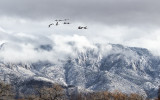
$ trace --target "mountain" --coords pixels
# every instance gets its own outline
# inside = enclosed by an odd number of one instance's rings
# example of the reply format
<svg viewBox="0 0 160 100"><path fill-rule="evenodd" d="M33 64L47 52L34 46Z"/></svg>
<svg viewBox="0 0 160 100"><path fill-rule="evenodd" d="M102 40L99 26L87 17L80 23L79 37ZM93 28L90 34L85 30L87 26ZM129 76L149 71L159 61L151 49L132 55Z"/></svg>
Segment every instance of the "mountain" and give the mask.
<svg viewBox="0 0 160 100"><path fill-rule="evenodd" d="M148 50L144 48L131 47L127 47L119 44L108 44L111 48L110 50L106 50L105 47L107 45L94 44L98 49L90 49L86 48L85 52L75 51L77 55L73 57L69 56L64 60L59 60L59 62L41 61L36 62L32 63L26 62L19 63L5 62L1 58L0 65L0 79L6 82L6 83L10 83L16 86L17 91L28 93L32 89L31 85L40 85L54 83L58 83L64 86L72 86L77 87L80 92L84 90L89 91L101 91L105 90L112 91L118 90L127 93L137 93L152 98L156 96L158 87L160 84L160 56L155 56ZM48 44L46 45L42 45L34 50L43 50L50 51L54 48ZM3 47L5 48L3 43L0 47L0 53Z"/></svg>

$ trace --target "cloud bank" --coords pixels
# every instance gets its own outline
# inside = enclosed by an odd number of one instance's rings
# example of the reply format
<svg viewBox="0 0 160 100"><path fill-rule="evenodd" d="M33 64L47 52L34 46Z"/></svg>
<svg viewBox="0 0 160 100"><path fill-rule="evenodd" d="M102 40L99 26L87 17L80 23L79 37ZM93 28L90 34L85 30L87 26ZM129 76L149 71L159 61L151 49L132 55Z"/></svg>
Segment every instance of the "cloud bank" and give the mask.
<svg viewBox="0 0 160 100"><path fill-rule="evenodd" d="M160 30L150 31L147 33L141 30L135 28L121 27L109 27L99 26L98 28L102 31L100 32L97 30L81 31L77 31L76 30L77 34L73 34L75 30L71 31L71 34L65 34L65 30L69 30L65 27L61 34L57 34L58 30L59 32L59 27L53 34L49 33L47 34L41 33L41 32L37 34L37 32L33 33L16 32L12 31L8 31L0 27L0 45L1 43L0 52L0 57L1 61L8 62L30 62L45 61L49 61L54 63L62 60L66 60L69 57L77 57L78 52L84 52L88 49L94 49L96 53L96 51L100 48L98 48L94 45L97 43L104 44L104 48L101 48L101 52L103 55L107 55L107 53L111 50L111 46L108 45L108 43L123 44L127 46L131 46L147 48L152 51L152 53L156 55L160 55L160 49L158 46L160 42L160 38L159 34ZM92 28L94 29L95 26L93 24ZM95 32L94 35L91 33ZM105 34L102 33L107 33ZM132 33L137 33L135 34ZM142 34L139 33L144 33Z"/></svg>
<svg viewBox="0 0 160 100"><path fill-rule="evenodd" d="M80 52L84 52L89 49L93 49L96 51L98 48L87 39L86 37L78 35L74 34L76 35L67 36L69 35L58 35L54 34L48 35L47 36L43 35L43 39L41 35L29 34L28 35L25 33L6 33L8 32L1 28L0 29L0 35L1 39L0 44L0 60L6 62L12 62L16 63L25 62L30 62L45 61L49 61L53 63L58 63L59 61L63 61L67 60L68 57L72 57L73 58L78 56L76 55Z"/></svg>
<svg viewBox="0 0 160 100"><path fill-rule="evenodd" d="M22 61L52 60L58 57L61 59L63 59L68 55L76 56L72 51L76 49L84 52L85 48L97 48L93 45L97 43L104 44L110 43L117 44L122 44L128 46L132 46L146 48L152 51L153 55L160 55L160 46L159 48L160 40L160 31L159 27L160 23L159 16L160 18L160 11L159 0L152 1L150 0L118 0L120 1L114 0L80 0L45 0L16 0L12 1L8 0L0 0L0 44L6 43L5 48L1 48L0 58L5 60L18 62L16 61ZM62 19L65 18L69 18L71 23L70 25L62 25L61 23L59 27L54 27L48 28L48 24L52 23L56 19ZM88 26L88 30L78 30L77 27L80 26Z"/></svg>

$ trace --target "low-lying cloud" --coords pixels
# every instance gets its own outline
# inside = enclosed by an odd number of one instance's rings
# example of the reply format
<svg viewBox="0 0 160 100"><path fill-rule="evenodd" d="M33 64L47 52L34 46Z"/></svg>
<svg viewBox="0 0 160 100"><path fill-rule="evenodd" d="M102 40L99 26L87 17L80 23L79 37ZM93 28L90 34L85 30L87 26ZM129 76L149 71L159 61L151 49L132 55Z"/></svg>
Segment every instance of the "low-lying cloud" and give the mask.
<svg viewBox="0 0 160 100"><path fill-rule="evenodd" d="M156 55L160 55L160 51L159 53L160 47L158 47L158 46L160 42L160 38L159 34L160 30L154 30L146 31L140 30L136 28L122 27L117 26L113 27L105 26L97 26L91 25L91 29L92 27L93 29L86 30L72 30L72 31L64 26L63 26L65 30L64 30L60 32L62 34L57 34L58 30L60 29L55 27L53 28L57 31L53 32L53 34L50 33L46 34L42 32L36 33L24 33L28 31L18 32L17 32L10 30L6 30L1 27L0 28L0 45L1 43L0 52L0 60L6 62L16 62L14 63L23 62L30 62L45 61L49 61L55 63L56 63L60 61L65 60L69 57L77 57L78 52L84 52L88 49L92 50L94 48L95 52L100 49L101 50L101 54L106 55L111 49L111 45L110 47L108 43L122 44L129 46L141 47L146 48L150 50ZM96 48L98 47L94 45L98 43L104 46L102 47L104 48ZM94 31L94 27L98 28L102 31L95 30ZM71 32L70 34L66 34L67 32ZM81 35L80 32L84 32Z"/></svg>
<svg viewBox="0 0 160 100"><path fill-rule="evenodd" d="M159 45L160 41L160 36L159 34L160 30L156 27L149 26L145 27L132 27L124 25L110 25L99 23L87 23L90 21L83 22L69 21L72 23L69 25L65 25L61 24L58 26L53 26L50 28L48 28L48 25L53 22L56 22L53 20L42 20L40 21L23 18L15 17L6 17L2 16L4 17L0 17L0 44L4 44L1 48L0 57L1 60L13 62L29 62L44 61L46 60L54 62L58 62L58 60L64 60L69 56L75 57L76 56L76 51L79 52L85 52L86 48L93 49L98 49L95 45L96 43L105 44L106 46L101 50L103 54L107 54L106 50L107 51L109 51L111 47L107 45L108 44L106 43L120 44L137 47L142 47L151 50L154 55L160 55L160 49ZM78 26L88 26L88 30L77 30Z"/></svg>
<svg viewBox="0 0 160 100"><path fill-rule="evenodd" d="M97 47L90 42L86 37L77 35L70 35L72 36L65 35L67 36L62 35L58 35L54 34L45 36L44 34L42 39L41 34L38 38L38 36L34 34L31 35L31 34L28 35L24 33L20 33L23 34L17 33L11 34L1 28L0 37L2 37L0 43L1 44L0 51L0 60L6 62L13 62L17 63L22 62L30 62L45 61L49 61L55 63L59 62L57 61L65 60L69 57L76 57L78 52L84 52L88 49L97 49Z"/></svg>

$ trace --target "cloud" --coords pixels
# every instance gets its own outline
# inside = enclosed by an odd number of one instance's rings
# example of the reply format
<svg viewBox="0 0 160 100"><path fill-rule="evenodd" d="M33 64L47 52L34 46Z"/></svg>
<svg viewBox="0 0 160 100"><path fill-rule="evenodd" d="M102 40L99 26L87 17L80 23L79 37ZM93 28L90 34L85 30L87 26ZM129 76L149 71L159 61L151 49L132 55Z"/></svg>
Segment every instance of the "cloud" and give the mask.
<svg viewBox="0 0 160 100"><path fill-rule="evenodd" d="M80 52L84 52L89 49L97 49L97 47L88 40L85 36L75 35L69 35L71 36L65 35L67 36L61 35L52 34L49 36L47 35L46 37L44 34L42 39L41 33L38 37L36 34L18 33L8 33L3 29L2 28L0 29L4 31L2 32L0 32L0 37L4 37L0 40L1 45L0 50L0 60L6 62L12 62L16 63L23 62L30 62L45 61L49 61L53 63L57 63L62 60L67 60L68 57L77 57L77 54Z"/></svg>
<svg viewBox="0 0 160 100"><path fill-rule="evenodd" d="M50 34L52 33L44 34L43 32L39 31L39 33L33 31L33 34L31 29L29 33L28 34L25 30L22 32L16 32L19 30L13 31L7 30L1 27L0 28L0 44L4 44L3 45L0 50L0 57L1 61L10 62L30 62L45 61L49 61L55 63L57 63L62 60L67 60L68 57L77 57L78 52L86 52L87 49L93 50L93 48L96 53L99 49L100 50L99 52L103 55L107 55L111 49L111 46L107 44L109 43L122 44L129 46L140 47L146 48L152 51L155 56L160 55L160 49L158 45L159 45L160 41L160 36L159 34L160 30L157 29L155 30L144 31L144 29L142 29L131 27L133 28L122 26L115 26L91 25L91 29L85 30L73 30L69 28L67 27L69 26L61 26L65 28L62 30L60 30L61 28L54 29L54 33ZM102 44L101 45L101 48L97 47L98 46L94 45L98 43ZM33 26L32 22L28 24ZM67 35L67 32L71 32L70 34L68 33ZM57 34L58 32L62 34ZM75 23L76 25L79 23ZM36 28L39 27L38 25Z"/></svg>
<svg viewBox="0 0 160 100"><path fill-rule="evenodd" d="M6 58L10 56L8 55L13 55L10 57L17 55L17 58L24 58L19 60L39 61L37 60L52 60L56 58L63 59L65 59L69 55L76 56L76 54L72 52L75 50L85 51L85 48L92 48L96 49L95 45L93 45L97 43L104 44L110 43L121 44L129 46L141 47L146 48L150 50L156 55L160 55L159 48L158 44L160 43L159 38L160 37L159 33L159 29L155 28L143 28L124 26L112 26L100 24L88 24L88 29L86 30L79 30L77 29L78 25L80 25L84 26L86 24L82 23L77 23L75 22L70 25L61 25L57 27L54 26L50 28L48 28L48 24L49 22L44 20L39 23L36 22L38 21L31 21L26 19L20 18L13 18L7 17L0 19L2 23L2 24L0 28L0 43L6 43L10 44L10 47L6 47L6 50L2 56L7 60L8 59L13 60L9 58ZM28 59L27 59L23 53L29 55L35 55L30 57L33 57ZM101 51L105 51L103 47ZM9 54L5 56L4 54ZM108 51L108 48L105 49ZM55 53L50 53L53 52Z"/></svg>
<svg viewBox="0 0 160 100"><path fill-rule="evenodd" d="M160 56L160 46L159 48L160 40L160 34L159 36L160 30L158 29L156 30L150 32L152 33L149 33L138 38L132 39L130 40L125 42L126 45L131 46L141 47L149 49L155 56Z"/></svg>
<svg viewBox="0 0 160 100"><path fill-rule="evenodd" d="M149 25L153 26L154 25L159 25L160 23L159 19L160 15L160 10L159 12L160 7L159 5L160 1L158 0L153 1L149 0L140 0L142 1L136 0L107 0L98 0L100 1L94 0L80 0L82 1L76 0L46 0L48 1L40 0L16 0L12 1L8 0L1 0L0 3L0 15L3 16L8 16L24 18L36 20L48 19L63 18L69 18L77 22L84 22L93 23L91 22L101 23L109 25L135 25L133 26L141 25L139 26Z"/></svg>

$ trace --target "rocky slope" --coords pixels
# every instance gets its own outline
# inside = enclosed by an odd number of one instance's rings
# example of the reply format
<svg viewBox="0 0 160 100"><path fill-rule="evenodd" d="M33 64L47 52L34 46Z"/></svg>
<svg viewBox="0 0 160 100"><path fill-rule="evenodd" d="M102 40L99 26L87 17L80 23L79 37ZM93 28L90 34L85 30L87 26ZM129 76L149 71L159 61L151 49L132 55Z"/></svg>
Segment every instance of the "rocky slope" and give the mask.
<svg viewBox="0 0 160 100"><path fill-rule="evenodd" d="M117 90L121 91L125 93L138 93L150 97L155 97L157 94L157 90L160 83L160 57L152 55L147 49L141 48L131 47L127 47L117 44L108 44L111 48L109 51L104 49L102 53L102 48L106 45L94 44L98 49L88 49L86 48L85 52L80 52L75 50L77 56L71 57L73 56L69 56L64 60L59 60L59 62L41 61L36 62L32 63L27 62L25 63L17 63L5 62L1 58L0 65L0 79L6 82L11 83L18 87L18 91L29 92L29 84L47 84L47 82L52 83L58 83L64 86L69 86L67 85L78 87L79 90L100 91L105 90L112 91ZM34 50L42 49L47 51L51 51L52 47L48 45L44 45ZM5 44L0 45L0 51L4 49Z"/></svg>

